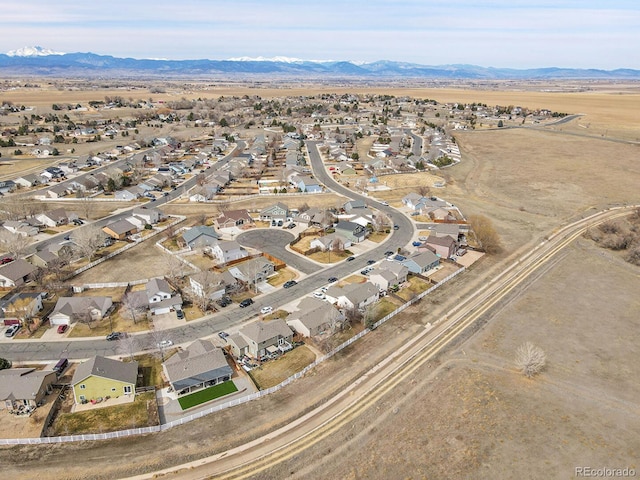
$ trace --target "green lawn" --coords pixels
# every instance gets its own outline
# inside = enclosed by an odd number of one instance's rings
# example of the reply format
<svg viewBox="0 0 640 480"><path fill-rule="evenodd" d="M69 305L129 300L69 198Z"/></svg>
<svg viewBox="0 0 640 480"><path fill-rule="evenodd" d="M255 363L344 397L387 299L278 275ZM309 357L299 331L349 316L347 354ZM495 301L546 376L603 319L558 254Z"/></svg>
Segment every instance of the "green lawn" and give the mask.
<svg viewBox="0 0 640 480"><path fill-rule="evenodd" d="M237 388L233 382L234 381L228 381L221 384L213 386L179 398L178 400L182 409L185 410L220 397L237 391Z"/></svg>

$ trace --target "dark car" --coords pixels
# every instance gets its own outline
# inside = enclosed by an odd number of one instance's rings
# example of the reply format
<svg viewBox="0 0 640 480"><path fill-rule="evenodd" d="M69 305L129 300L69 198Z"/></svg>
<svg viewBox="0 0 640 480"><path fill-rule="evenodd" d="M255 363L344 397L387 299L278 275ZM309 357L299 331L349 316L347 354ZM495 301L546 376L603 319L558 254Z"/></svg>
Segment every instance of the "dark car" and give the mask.
<svg viewBox="0 0 640 480"><path fill-rule="evenodd" d="M391 251L386 251L384 255L387 257L391 256L395 253Z"/></svg>
<svg viewBox="0 0 640 480"><path fill-rule="evenodd" d="M337 277L330 277L328 280L329 283L333 283L339 280L338 279Z"/></svg>
<svg viewBox="0 0 640 480"><path fill-rule="evenodd" d="M371 265L375 263L376 261L377 260L370 259L367 261L367 265Z"/></svg>
<svg viewBox="0 0 640 480"><path fill-rule="evenodd" d="M58 326L57 331L58 334L61 334L65 333L68 328L68 325L64 324L62 324Z"/></svg>
<svg viewBox="0 0 640 480"><path fill-rule="evenodd" d="M177 309L176 314L177 319L184 319L185 317L184 312L182 310L178 310Z"/></svg>
<svg viewBox="0 0 640 480"><path fill-rule="evenodd" d="M124 335L120 332L112 332L106 336L106 340L110 341L119 340Z"/></svg>
<svg viewBox="0 0 640 480"><path fill-rule="evenodd" d="M218 335L221 339L225 340L224 339L229 336L229 334L223 331L222 331L218 333Z"/></svg>
<svg viewBox="0 0 640 480"><path fill-rule="evenodd" d="M292 229L296 227L296 224L295 223L291 223L287 225L287 227L288 229Z"/></svg>
<svg viewBox="0 0 640 480"><path fill-rule="evenodd" d="M239 303L239 305L242 309L243 308L247 307L253 304L255 302L250 298L248 298L243 300Z"/></svg>
<svg viewBox="0 0 640 480"><path fill-rule="evenodd" d="M412 245L416 247L418 247L422 245L422 242L418 241L414 241L413 243L412 241Z"/></svg>
<svg viewBox="0 0 640 480"><path fill-rule="evenodd" d="M289 281L288 281L283 284L283 288L289 288L294 286L298 284L297 283L295 280L291 280Z"/></svg>
<svg viewBox="0 0 640 480"><path fill-rule="evenodd" d="M0 260L0 265L8 264L9 263L13 261L13 258L9 257L5 257Z"/></svg>
<svg viewBox="0 0 640 480"><path fill-rule="evenodd" d="M355 260L355 257L353 256L351 256L347 258L346 261L350 262L351 261Z"/></svg>

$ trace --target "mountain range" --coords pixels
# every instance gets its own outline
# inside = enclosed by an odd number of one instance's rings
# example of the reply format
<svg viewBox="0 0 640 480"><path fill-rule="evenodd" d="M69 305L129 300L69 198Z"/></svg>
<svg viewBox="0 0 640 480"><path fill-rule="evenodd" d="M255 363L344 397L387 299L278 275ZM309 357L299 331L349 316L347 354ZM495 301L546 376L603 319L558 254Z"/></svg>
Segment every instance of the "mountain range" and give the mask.
<svg viewBox="0 0 640 480"><path fill-rule="evenodd" d="M564 68L554 67L526 69L495 68L470 65L447 65L433 66L384 60L368 63L345 61L313 61L278 57L273 59L245 57L227 60L195 59L191 60L144 59L122 58L91 53L60 53L41 47L26 47L0 55L0 75L7 77L26 76L113 78L123 77L175 78L224 77L229 78L274 77L285 78L334 79L338 78L353 79L466 79L489 80L530 79L640 79L640 70L626 69L609 70Z"/></svg>

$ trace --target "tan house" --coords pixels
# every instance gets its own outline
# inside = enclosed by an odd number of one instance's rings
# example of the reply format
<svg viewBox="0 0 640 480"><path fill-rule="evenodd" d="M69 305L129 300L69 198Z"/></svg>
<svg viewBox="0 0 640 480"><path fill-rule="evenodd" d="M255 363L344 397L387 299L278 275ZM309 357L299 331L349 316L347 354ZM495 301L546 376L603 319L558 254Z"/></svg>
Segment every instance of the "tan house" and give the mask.
<svg viewBox="0 0 640 480"><path fill-rule="evenodd" d="M57 378L56 372L52 370L38 370L34 368L12 368L8 369L0 370L0 400L4 402L5 407L10 411L15 411L24 408L30 409L35 407L43 401L44 397L52 391L52 384L56 382Z"/></svg>
<svg viewBox="0 0 640 480"><path fill-rule="evenodd" d="M249 355L255 358L260 358L269 353L274 353L278 351L286 351L292 348L291 343L293 336L293 332L285 322L281 319L267 321L257 321L244 326L239 333L227 337L227 341L231 346L233 354L237 357L244 355Z"/></svg>

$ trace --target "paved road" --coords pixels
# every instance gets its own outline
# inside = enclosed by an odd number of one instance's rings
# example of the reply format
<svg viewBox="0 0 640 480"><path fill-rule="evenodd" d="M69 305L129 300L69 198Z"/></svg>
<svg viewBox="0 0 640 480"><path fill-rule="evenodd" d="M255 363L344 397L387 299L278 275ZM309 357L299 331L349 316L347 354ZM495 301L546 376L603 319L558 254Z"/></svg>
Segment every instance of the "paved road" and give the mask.
<svg viewBox="0 0 640 480"><path fill-rule="evenodd" d="M628 214L630 206L622 209L600 212L565 227L537 246L481 288L466 297L431 329L425 329L400 349L392 353L345 389L299 419L248 443L203 459L162 470L132 477L127 480L143 480L155 478L160 474L174 480L200 478L235 479L254 478L294 456L300 456L304 451L352 424L361 414L378 405L385 395L404 384L453 341L480 319L509 299L509 295L522 284L530 281L534 274L551 261L566 247L578 238L591 226L607 219Z"/></svg>
<svg viewBox="0 0 640 480"><path fill-rule="evenodd" d="M261 307L269 305L274 306L286 304L327 284L328 278L335 277L341 278L363 269L368 258L383 258L384 252L388 250L393 251L408 244L413 235L413 224L408 218L391 207L376 205L378 209L385 212L399 228L387 240L365 254L358 256L351 262L346 262L320 270L299 281L297 285L288 289L281 288L256 299L254 304L241 310L236 304L226 308L214 315L210 315L184 325L163 331L163 338L172 340L176 344L186 343L241 324L258 314ZM119 341L109 342L103 339L86 339L51 341L5 339L3 336L0 340L0 357L21 361L49 361L61 358L84 359L96 355L111 356L124 353L119 349ZM327 172L317 149L318 142L307 142L311 163L315 176L330 189L351 199L362 199L371 204L371 198L355 193L334 181ZM141 333L134 336L142 347L151 348L158 339L150 333ZM179 191L172 191L170 195L150 204L155 207L179 196ZM216 169L228 162L231 155L216 163Z"/></svg>
<svg viewBox="0 0 640 480"><path fill-rule="evenodd" d="M294 268L306 274L311 274L320 271L323 267L306 259L305 258L286 249L285 246L296 238L292 233L281 229L260 229L243 232L235 238L241 244L265 252L283 261Z"/></svg>

